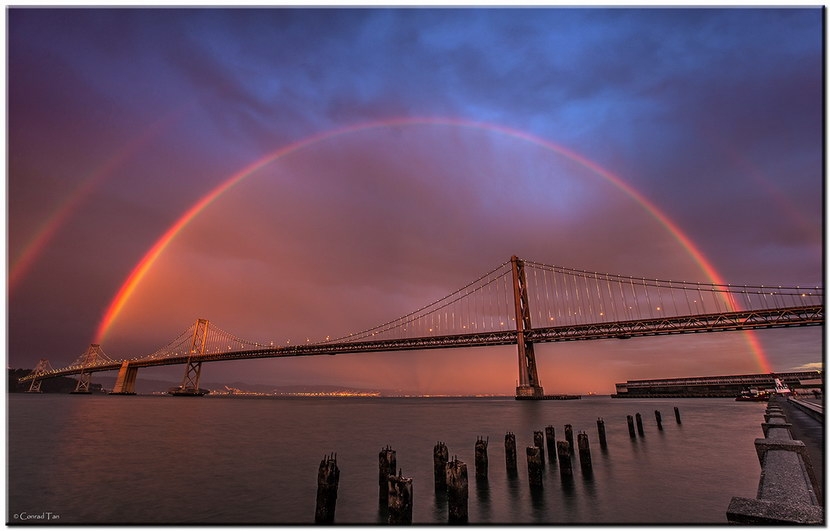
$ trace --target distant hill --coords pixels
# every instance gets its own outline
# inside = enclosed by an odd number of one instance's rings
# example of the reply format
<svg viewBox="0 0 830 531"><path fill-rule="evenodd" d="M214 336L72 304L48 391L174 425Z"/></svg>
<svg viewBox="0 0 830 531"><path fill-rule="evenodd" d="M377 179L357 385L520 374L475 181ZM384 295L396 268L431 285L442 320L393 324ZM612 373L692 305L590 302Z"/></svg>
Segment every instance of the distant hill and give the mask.
<svg viewBox="0 0 830 531"><path fill-rule="evenodd" d="M46 393L69 393L75 390L77 383L77 379L69 377L57 377L44 380L41 385L41 392ZM7 392L11 393L16 392L27 392L32 384L28 382L21 383L17 380L31 373L33 369L8 369L8 383ZM101 383L91 383L90 388L93 393L104 393Z"/></svg>
<svg viewBox="0 0 830 531"><path fill-rule="evenodd" d="M266 384L252 384L244 382L236 381L232 382L201 382L200 387L212 390L225 390L225 386L246 392L265 393L326 393L342 391L361 393L380 393L384 395L397 395L396 391L373 389L355 388L346 386L326 385L298 385L278 386ZM136 393L141 394L149 394L165 392L172 387L180 386L180 381L173 381L146 379L139 377L136 381ZM74 390L77 384L77 379L70 377L58 377L44 380L41 386L41 391L47 393L68 393ZM27 392L31 382L18 383L18 379L31 373L33 369L8 369L8 392ZM107 392L114 387L116 376L111 373L93 373L92 378L93 382L91 386L94 392Z"/></svg>

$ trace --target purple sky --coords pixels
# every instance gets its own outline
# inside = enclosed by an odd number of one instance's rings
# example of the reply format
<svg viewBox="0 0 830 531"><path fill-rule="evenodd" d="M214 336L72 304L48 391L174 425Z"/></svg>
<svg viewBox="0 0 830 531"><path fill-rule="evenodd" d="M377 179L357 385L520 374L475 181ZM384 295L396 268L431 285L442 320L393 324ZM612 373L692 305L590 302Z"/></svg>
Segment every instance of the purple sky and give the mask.
<svg viewBox="0 0 830 531"><path fill-rule="evenodd" d="M666 215L722 278L731 284L821 285L823 277L823 30L821 9L561 9L7 9L8 157L8 367L31 367L44 356L56 367L69 365L93 341L111 303L131 272L165 232L214 188L265 156L296 145L219 196L172 239L107 328L101 347L114 359L149 354L201 317L246 339L277 342L315 340L386 322L451 292L517 254L527 260L610 273L702 282L712 281L675 235L613 181L619 179ZM512 393L516 377L515 347L215 363L206 365L202 377L210 381L358 386L428 393ZM613 384L627 379L759 372L759 363L741 332L538 346L540 377L547 392L613 392ZM756 332L773 370L786 371L822 361L822 327ZM183 367L143 370L138 377L177 380Z"/></svg>

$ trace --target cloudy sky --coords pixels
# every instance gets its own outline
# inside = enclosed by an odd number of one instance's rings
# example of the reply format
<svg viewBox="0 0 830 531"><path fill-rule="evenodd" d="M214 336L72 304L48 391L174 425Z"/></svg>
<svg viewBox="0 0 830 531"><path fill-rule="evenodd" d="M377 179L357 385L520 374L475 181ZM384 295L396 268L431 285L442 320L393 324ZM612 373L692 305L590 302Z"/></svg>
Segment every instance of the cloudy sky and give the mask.
<svg viewBox="0 0 830 531"><path fill-rule="evenodd" d="M822 284L823 112L822 10L818 9L550 9L76 9L9 8L7 12L7 144L8 366L31 367L44 356L56 367L68 365L95 341L114 359L149 354L201 317L248 340L297 343L371 327L417 309L488 272L514 255L537 262L610 273L689 281L813 286ZM325 384L439 393L512 393L517 376L515 347L213 363L205 366L203 380L274 384ZM540 379L547 392L609 393L625 379L760 372L759 355L743 332L537 346ZM811 327L754 333L771 368L784 371L821 361L822 329ZM183 368L143 370L139 377L176 380Z"/></svg>

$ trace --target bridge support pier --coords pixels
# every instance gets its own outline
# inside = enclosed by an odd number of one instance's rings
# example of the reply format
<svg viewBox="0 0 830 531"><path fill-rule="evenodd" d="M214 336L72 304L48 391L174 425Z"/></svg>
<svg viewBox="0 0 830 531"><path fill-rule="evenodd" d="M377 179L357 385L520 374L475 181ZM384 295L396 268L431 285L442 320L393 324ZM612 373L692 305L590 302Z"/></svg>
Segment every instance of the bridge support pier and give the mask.
<svg viewBox="0 0 830 531"><path fill-rule="evenodd" d="M138 368L136 367L130 367L129 361L124 360L120 369L113 388L110 394L115 395L135 395L135 384Z"/></svg>
<svg viewBox="0 0 830 531"><path fill-rule="evenodd" d="M519 369L519 380L516 390L516 399L540 399L544 397L544 393L539 381L536 366L535 355L532 342L527 339L525 333L532 329L530 312L528 300L527 284L523 261L514 255L511 259L513 281Z"/></svg>

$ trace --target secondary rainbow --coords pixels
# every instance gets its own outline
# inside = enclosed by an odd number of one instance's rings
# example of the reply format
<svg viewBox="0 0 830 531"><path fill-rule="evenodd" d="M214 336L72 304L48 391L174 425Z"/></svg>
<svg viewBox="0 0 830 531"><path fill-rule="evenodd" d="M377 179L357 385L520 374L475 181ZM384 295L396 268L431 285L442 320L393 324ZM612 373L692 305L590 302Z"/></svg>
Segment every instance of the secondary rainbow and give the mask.
<svg viewBox="0 0 830 531"><path fill-rule="evenodd" d="M491 131L524 140L564 156L584 166L614 185L638 203L676 239L707 277L715 284L726 284L710 262L678 225L641 194L621 178L594 162L562 146L528 133L496 124L453 118L416 117L412 118L397 118L363 123L318 133L287 145L269 153L233 174L191 206L155 243L133 269L114 297L103 316L96 333L94 343L101 343L136 289L158 258L182 230L203 211L227 191L261 168L281 158L322 141L347 134L383 128L423 125L449 126ZM750 332L744 332L747 342L763 372L771 372L771 367L757 338Z"/></svg>
<svg viewBox="0 0 830 531"><path fill-rule="evenodd" d="M180 119L194 105L191 103L178 108L152 123L138 135L134 137L108 158L95 170L82 180L80 184L43 222L16 258L12 260L7 284L10 293L16 288L60 229L67 223L91 193L128 161L137 155L142 148L159 137Z"/></svg>

